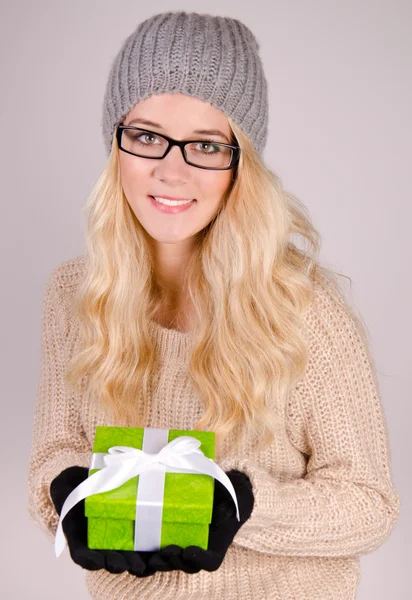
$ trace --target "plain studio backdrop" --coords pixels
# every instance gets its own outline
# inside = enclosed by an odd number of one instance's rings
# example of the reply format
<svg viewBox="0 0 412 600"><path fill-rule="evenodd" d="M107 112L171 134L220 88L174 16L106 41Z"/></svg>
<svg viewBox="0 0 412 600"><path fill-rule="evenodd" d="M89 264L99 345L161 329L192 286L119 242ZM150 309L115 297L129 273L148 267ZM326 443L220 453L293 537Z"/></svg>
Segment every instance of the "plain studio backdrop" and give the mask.
<svg viewBox="0 0 412 600"><path fill-rule="evenodd" d="M258 40L270 91L269 132L264 158L289 190L303 200L323 238L321 259L353 280L352 290L346 285L348 297L365 319L376 363L389 433L394 483L401 496L401 515L388 541L376 551L362 557L358 600L404 600L409 599L406 566L411 557L406 548L412 537L410 465L411 409L411 249L411 181L412 145L411 110L412 4L410 0L320 0L302 1L190 0L153 2L78 0L1 1L0 25L1 63L1 142L2 248L2 414L1 423L2 481L1 502L2 528L0 597L6 600L87 600L83 569L71 561L68 550L57 560L52 545L27 514L27 473L40 362L41 308L45 282L54 266L84 251L81 210L106 161L100 126L102 101L110 64L122 43L138 23L156 12L181 9L238 18L251 28Z"/></svg>

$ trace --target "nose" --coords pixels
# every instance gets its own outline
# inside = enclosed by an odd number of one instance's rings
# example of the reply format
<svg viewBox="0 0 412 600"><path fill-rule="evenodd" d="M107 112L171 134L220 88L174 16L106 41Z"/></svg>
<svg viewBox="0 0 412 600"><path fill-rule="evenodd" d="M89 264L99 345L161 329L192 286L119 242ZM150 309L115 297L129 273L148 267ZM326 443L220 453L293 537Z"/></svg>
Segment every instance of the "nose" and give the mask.
<svg viewBox="0 0 412 600"><path fill-rule="evenodd" d="M191 167L185 161L181 149L177 146L173 146L165 157L157 162L155 171L158 176L171 180L176 179L186 178L188 174L188 170Z"/></svg>

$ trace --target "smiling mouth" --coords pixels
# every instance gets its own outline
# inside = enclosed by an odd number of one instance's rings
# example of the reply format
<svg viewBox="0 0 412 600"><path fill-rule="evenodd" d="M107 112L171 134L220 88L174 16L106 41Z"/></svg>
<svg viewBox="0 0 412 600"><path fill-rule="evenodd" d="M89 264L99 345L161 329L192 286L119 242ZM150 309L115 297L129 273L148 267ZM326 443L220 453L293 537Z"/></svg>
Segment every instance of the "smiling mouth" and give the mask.
<svg viewBox="0 0 412 600"><path fill-rule="evenodd" d="M183 206L192 203L196 202L196 199L176 199L160 197L150 196L156 202L165 206Z"/></svg>
<svg viewBox="0 0 412 600"><path fill-rule="evenodd" d="M172 197L167 195L163 196L164 195L157 195L159 196L152 195L153 198L159 198L164 200L177 201L191 201L196 199L191 198L177 197Z"/></svg>

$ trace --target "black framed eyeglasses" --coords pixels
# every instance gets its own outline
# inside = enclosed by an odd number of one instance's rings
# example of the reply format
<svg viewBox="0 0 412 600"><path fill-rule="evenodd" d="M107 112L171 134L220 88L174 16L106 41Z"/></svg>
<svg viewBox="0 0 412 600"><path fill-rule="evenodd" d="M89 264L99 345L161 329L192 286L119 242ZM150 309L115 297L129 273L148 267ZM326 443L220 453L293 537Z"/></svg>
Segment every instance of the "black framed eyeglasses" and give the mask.
<svg viewBox="0 0 412 600"><path fill-rule="evenodd" d="M212 170L226 170L234 168L238 163L240 155L240 146L207 140L193 140L179 141L146 129L131 126L117 125L116 136L119 149L135 156L151 159L163 159L170 151L173 146L179 146L186 163L197 168Z"/></svg>

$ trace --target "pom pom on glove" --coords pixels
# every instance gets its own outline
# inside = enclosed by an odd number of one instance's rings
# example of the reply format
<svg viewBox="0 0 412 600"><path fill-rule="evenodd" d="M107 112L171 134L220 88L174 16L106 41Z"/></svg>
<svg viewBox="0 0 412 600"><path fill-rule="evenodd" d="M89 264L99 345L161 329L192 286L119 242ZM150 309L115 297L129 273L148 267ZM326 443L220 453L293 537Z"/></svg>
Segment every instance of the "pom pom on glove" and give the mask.
<svg viewBox="0 0 412 600"><path fill-rule="evenodd" d="M240 521L236 519L236 509L230 494L221 483L215 479L215 487L212 520L210 525L208 550L204 550L196 546L190 546L184 549L178 546L171 545L161 550L152 552L134 551L96 550L87 548L87 518L84 513L84 499L75 505L62 520L62 527L66 537L72 560L84 568L90 570L105 569L112 573L121 573L125 571L138 577L153 575L157 571L181 570L190 573L196 573L201 570L214 571L222 564L227 551L240 527L248 520L253 510L254 500L251 482L246 474L236 470L230 470L227 474L236 492L239 507ZM73 489L88 477L88 467L72 466L61 472L51 483L50 492L56 511L60 515L64 502Z"/></svg>

